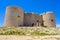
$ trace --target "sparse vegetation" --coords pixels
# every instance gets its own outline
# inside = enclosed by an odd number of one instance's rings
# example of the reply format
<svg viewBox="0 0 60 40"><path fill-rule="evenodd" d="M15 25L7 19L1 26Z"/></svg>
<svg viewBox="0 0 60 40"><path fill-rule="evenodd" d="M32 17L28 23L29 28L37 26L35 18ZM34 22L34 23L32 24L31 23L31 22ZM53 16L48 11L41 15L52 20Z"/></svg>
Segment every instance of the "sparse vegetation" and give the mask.
<svg viewBox="0 0 60 40"><path fill-rule="evenodd" d="M42 27L46 27L48 26L44 26Z"/></svg>
<svg viewBox="0 0 60 40"><path fill-rule="evenodd" d="M51 28L39 27L4 27L0 28L0 35L60 35L60 29L55 28Z"/></svg>

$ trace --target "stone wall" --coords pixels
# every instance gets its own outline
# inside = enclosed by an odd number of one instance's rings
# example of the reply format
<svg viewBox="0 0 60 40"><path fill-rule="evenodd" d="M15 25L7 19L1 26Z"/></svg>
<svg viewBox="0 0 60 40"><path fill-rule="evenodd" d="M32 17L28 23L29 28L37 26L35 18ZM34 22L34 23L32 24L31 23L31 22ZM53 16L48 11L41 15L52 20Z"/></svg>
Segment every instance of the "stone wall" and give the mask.
<svg viewBox="0 0 60 40"><path fill-rule="evenodd" d="M55 16L53 12L47 12L43 14L43 17L44 25L48 27L56 27L55 18Z"/></svg>
<svg viewBox="0 0 60 40"><path fill-rule="evenodd" d="M32 26L33 23L35 26L39 26L37 25L41 26L42 22L42 16L37 14L30 13L26 13L24 17L24 24L30 26ZM38 21L38 22L37 23L37 21ZM38 23L39 23L39 24L38 25Z"/></svg>
<svg viewBox="0 0 60 40"><path fill-rule="evenodd" d="M16 6L8 6L6 9L6 13L4 22L4 26L25 26L23 25L28 26L33 26L31 25L37 26L44 26L42 25L49 27L56 27L55 18L54 13L52 12L47 12L41 15L36 14L32 13L29 13L29 12L25 14L24 13L23 9Z"/></svg>
<svg viewBox="0 0 60 40"><path fill-rule="evenodd" d="M23 21L24 13L22 9L18 7L14 6L8 6L6 9L6 13L5 17L4 26L14 26L23 25Z"/></svg>

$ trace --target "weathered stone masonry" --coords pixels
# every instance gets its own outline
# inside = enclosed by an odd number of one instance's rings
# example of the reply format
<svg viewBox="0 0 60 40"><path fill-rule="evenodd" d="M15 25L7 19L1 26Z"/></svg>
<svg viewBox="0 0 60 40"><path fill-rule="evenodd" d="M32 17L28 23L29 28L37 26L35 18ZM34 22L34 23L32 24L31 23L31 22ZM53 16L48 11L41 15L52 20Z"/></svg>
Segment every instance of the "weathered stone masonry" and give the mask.
<svg viewBox="0 0 60 40"><path fill-rule="evenodd" d="M4 22L4 26L43 26L52 27L56 27L55 19L54 14L53 12L46 12L43 14L37 15L39 14L34 14L33 12L29 13L30 12L24 13L24 10L23 9L16 6L8 6L6 9L6 13Z"/></svg>

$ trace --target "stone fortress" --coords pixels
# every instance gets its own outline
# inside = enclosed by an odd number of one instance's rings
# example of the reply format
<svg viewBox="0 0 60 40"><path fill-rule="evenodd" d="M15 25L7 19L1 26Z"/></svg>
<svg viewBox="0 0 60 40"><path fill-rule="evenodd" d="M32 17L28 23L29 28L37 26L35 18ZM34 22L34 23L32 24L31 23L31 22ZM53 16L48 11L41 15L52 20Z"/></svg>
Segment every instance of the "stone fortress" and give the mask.
<svg viewBox="0 0 60 40"><path fill-rule="evenodd" d="M35 12L30 12L32 13L28 12L24 13L24 10L22 8L15 6L8 6L6 9L6 13L4 22L4 26L32 26L30 27L34 26L38 27L37 26L39 27L41 26L52 27L56 27L55 19L54 14L53 12L46 12L42 14L39 15L34 13Z"/></svg>

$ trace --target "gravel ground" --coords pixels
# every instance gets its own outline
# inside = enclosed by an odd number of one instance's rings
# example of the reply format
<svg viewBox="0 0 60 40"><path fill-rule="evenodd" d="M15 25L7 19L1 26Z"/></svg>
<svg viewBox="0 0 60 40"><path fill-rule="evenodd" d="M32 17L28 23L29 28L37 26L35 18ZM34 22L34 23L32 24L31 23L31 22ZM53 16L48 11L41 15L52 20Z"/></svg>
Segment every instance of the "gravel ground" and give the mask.
<svg viewBox="0 0 60 40"><path fill-rule="evenodd" d="M52 36L25 36L13 35L0 35L0 40L60 40L60 35Z"/></svg>

